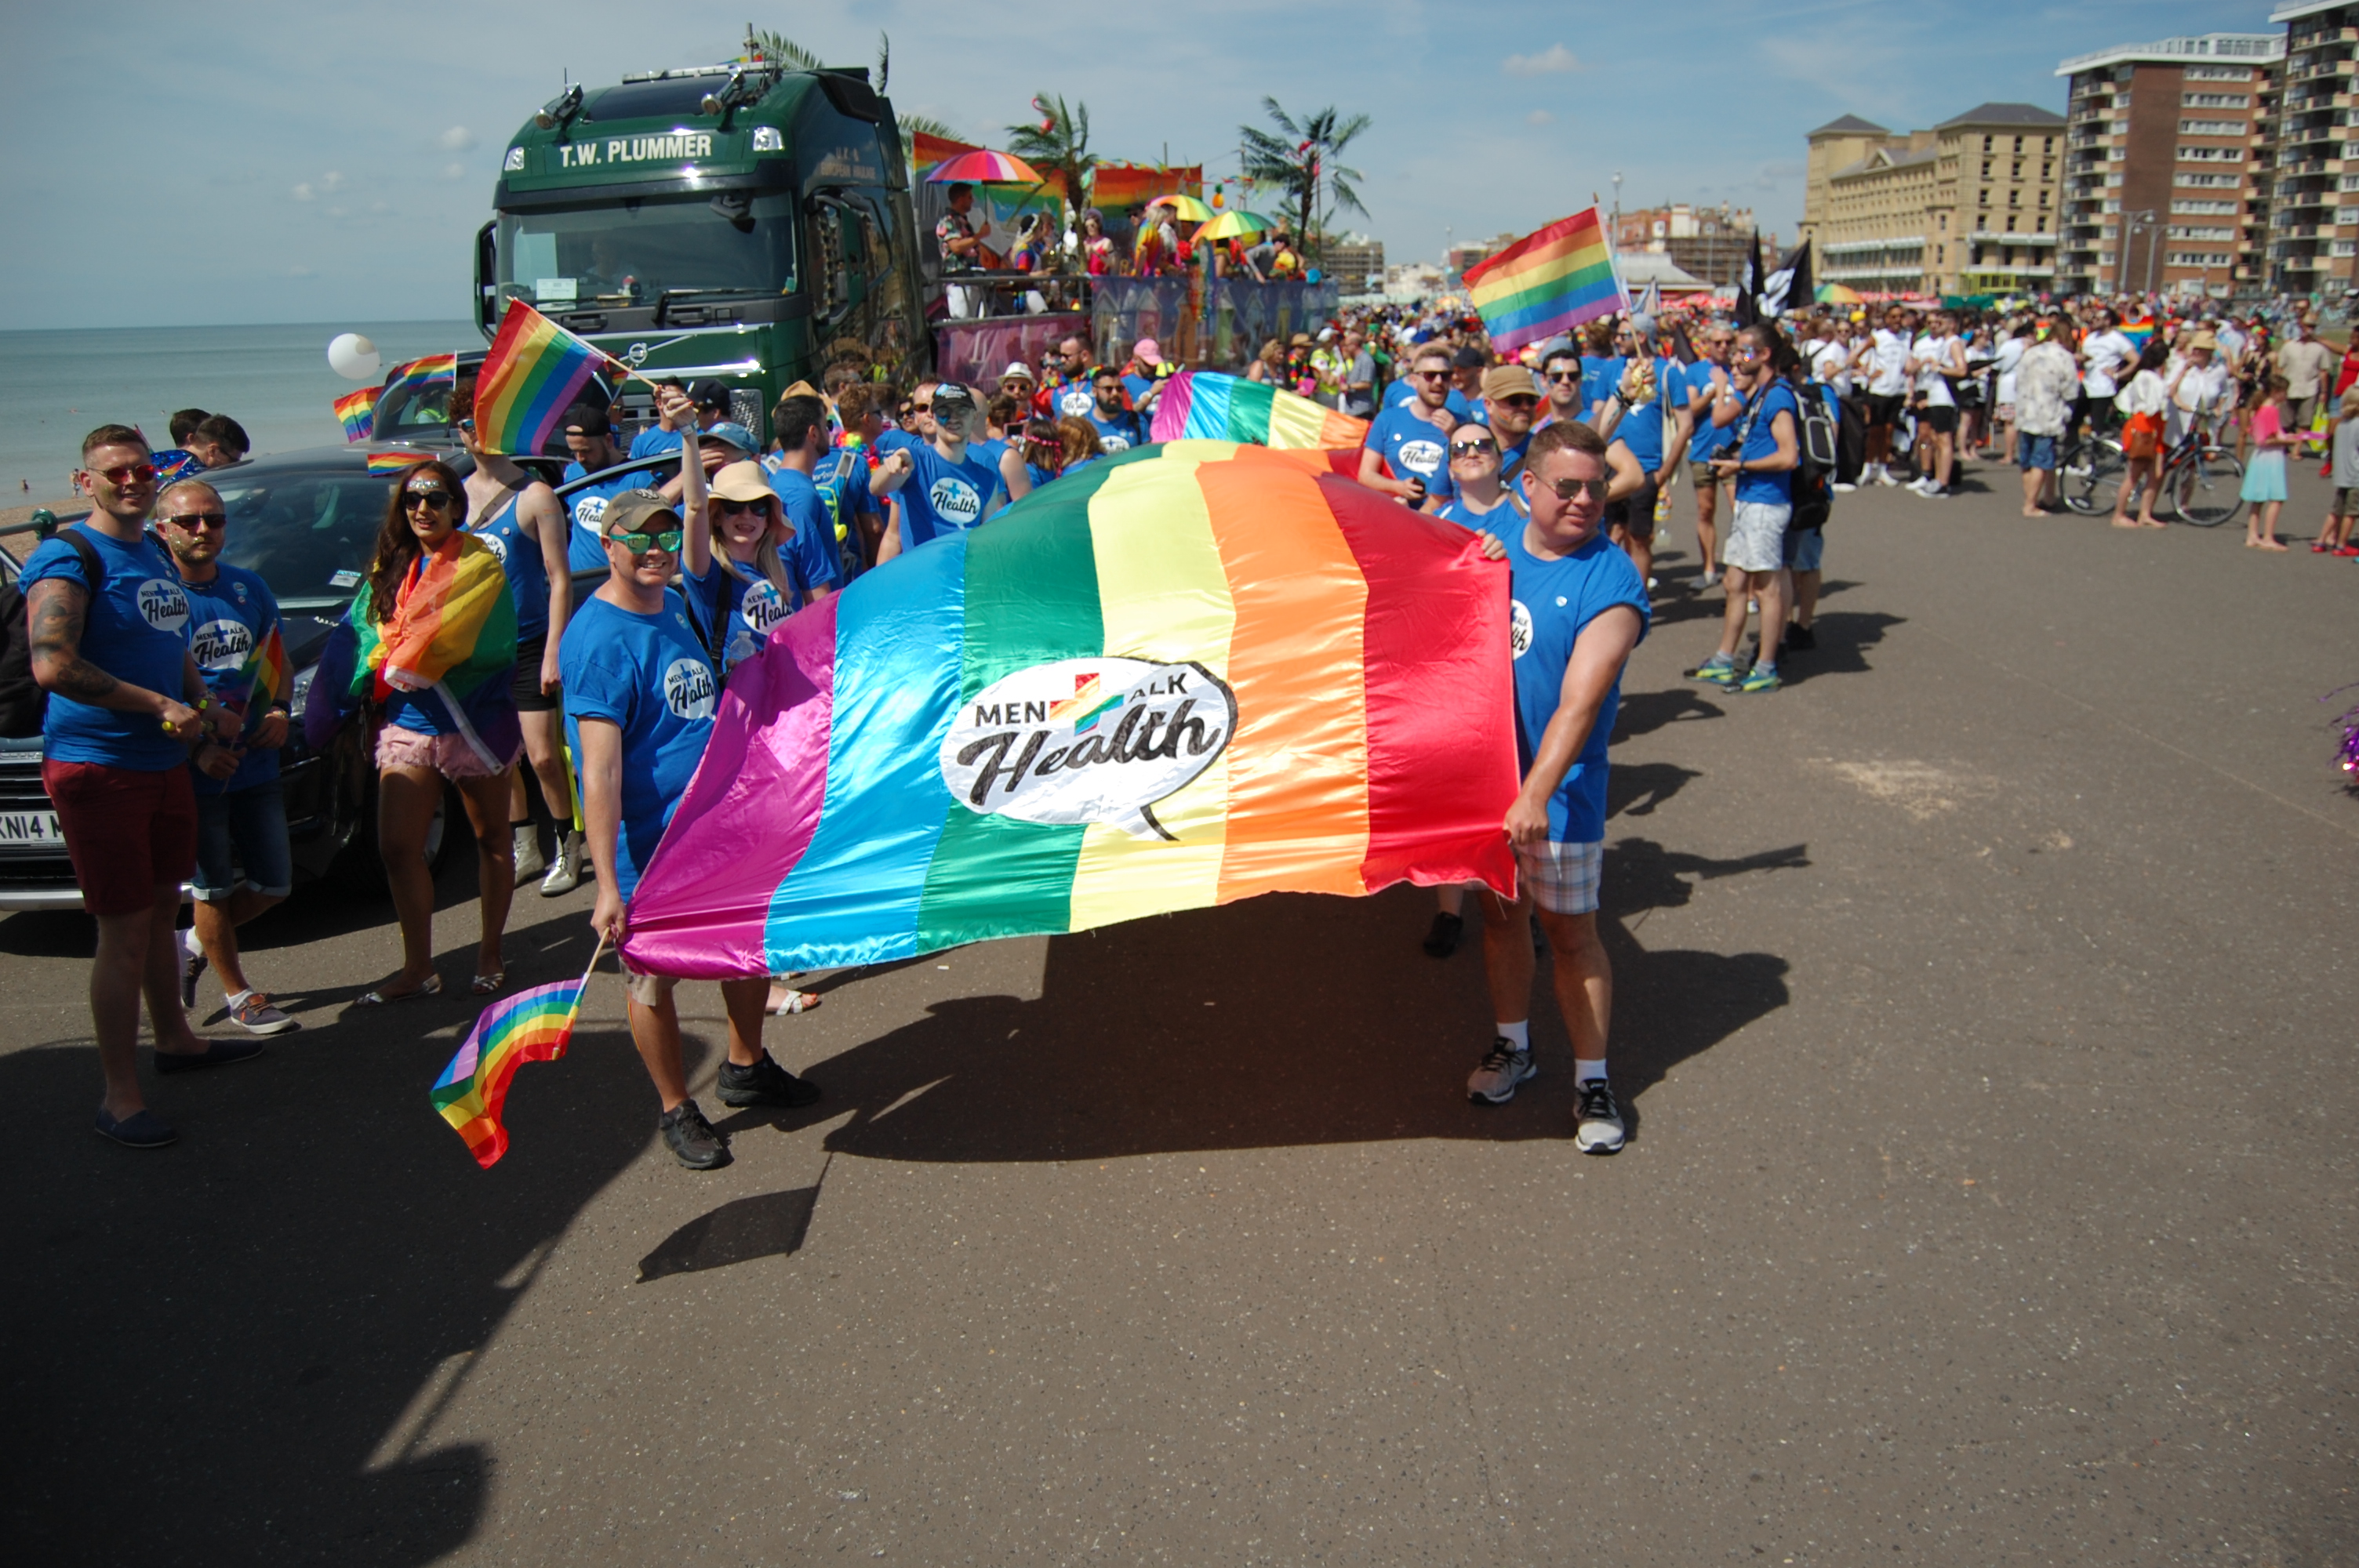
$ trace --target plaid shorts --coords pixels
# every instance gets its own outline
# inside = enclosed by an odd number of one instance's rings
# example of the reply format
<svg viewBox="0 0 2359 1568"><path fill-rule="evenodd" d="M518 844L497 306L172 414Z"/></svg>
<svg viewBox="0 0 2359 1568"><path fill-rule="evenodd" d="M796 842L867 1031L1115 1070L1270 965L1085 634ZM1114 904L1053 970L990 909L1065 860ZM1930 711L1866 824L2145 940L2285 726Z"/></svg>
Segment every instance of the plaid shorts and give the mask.
<svg viewBox="0 0 2359 1568"><path fill-rule="evenodd" d="M1586 843L1547 842L1537 849L1516 849L1519 885L1540 907L1559 914L1583 914L1597 911L1602 873L1603 840Z"/></svg>

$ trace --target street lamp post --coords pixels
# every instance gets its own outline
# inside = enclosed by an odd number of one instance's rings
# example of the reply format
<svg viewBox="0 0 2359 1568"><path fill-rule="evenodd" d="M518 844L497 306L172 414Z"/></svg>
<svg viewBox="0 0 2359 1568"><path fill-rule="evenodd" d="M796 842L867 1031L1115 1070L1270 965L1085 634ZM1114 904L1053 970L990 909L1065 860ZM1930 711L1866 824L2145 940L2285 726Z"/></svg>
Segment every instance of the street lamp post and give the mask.
<svg viewBox="0 0 2359 1568"><path fill-rule="evenodd" d="M2147 231L2149 237L2147 277L2147 291L2151 293L2154 255L2153 233L2155 229L2156 210L2147 209L2123 212L2122 248L2118 260L2116 286L2117 293L2125 293L2131 249L2137 232L2142 227Z"/></svg>

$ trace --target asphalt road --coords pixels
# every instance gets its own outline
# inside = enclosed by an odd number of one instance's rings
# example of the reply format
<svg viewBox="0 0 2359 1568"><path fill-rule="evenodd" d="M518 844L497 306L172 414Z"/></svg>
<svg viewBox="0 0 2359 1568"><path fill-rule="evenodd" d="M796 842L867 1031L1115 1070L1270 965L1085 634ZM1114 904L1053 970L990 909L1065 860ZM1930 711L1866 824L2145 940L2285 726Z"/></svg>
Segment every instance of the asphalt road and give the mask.
<svg viewBox="0 0 2359 1568"><path fill-rule="evenodd" d="M384 908L353 889L313 888L250 933L251 968L305 1022L254 1065L157 1087L184 1141L151 1156L95 1140L79 918L0 920L0 1063L5 1532L23 1563L790 1562L2325 1564L2356 1556L2352 902L2359 809L2332 770L2329 689L2358 677L2353 562L2245 551L2236 535L2019 519L2003 470L1993 490L1941 504L1872 491L1840 506L1817 652L1774 697L1731 697L1683 684L1718 614L1680 558L1628 680L1603 894L1618 989L1614 1058L1637 1130L1616 1160L1571 1151L1569 1050L1550 1003L1538 1012L1540 1076L1507 1108L1471 1108L1461 1087L1490 1033L1476 951L1437 964L1418 952L1430 895L1266 900L1051 940L1006 942L830 980L820 1011L772 1024L772 1044L827 1091L810 1113L734 1116L735 1166L700 1177L670 1162L607 979L568 1061L518 1075L507 1161L479 1173L425 1098L473 1014L457 997L374 1018L343 1011L395 959ZM519 903L509 949L519 983L554 979L586 961L586 893ZM457 983L474 939L466 866L446 880L442 970ZM718 996L687 991L708 1108ZM2325 493L2312 470L2296 479L2301 538Z"/></svg>

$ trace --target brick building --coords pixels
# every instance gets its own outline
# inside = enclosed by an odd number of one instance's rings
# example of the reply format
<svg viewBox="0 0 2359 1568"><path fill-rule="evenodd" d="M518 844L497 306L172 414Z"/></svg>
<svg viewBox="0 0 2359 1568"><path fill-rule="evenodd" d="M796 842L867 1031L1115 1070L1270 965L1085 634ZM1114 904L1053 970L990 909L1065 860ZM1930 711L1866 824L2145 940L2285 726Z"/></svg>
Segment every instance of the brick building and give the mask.
<svg viewBox="0 0 2359 1568"><path fill-rule="evenodd" d="M1680 271L1721 287L1734 287L1738 281L1755 233L1755 216L1751 209L1732 209L1726 202L1712 208L1680 203L1619 213L1614 220L1616 251L1625 254L1644 253L1666 255ZM1765 251L1774 243L1774 236L1763 236Z"/></svg>
<svg viewBox="0 0 2359 1568"><path fill-rule="evenodd" d="M2280 5L2270 20L2286 24L2277 120L2269 210L2268 280L2273 290L2334 297L2353 287L2359 250L2359 132L2353 127L2354 51L2359 49L2359 5L2310 3Z"/></svg>

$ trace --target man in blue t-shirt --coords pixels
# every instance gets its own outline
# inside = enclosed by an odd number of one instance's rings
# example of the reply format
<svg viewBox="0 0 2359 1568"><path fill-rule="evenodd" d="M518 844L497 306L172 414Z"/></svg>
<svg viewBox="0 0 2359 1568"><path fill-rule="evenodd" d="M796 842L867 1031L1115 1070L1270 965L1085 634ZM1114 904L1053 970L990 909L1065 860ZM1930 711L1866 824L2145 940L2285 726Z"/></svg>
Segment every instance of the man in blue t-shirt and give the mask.
<svg viewBox="0 0 2359 1568"><path fill-rule="evenodd" d="M1609 461L1616 449L1644 478L1609 502L1606 514L1607 535L1627 553L1649 589L1654 587L1652 563L1658 509L1692 434L1683 366L1655 352L1653 319L1641 314L1625 327L1619 344L1630 351L1624 361L1652 363L1654 394L1638 406L1623 409L1613 426ZM1614 401L1618 401L1620 387L1617 381Z"/></svg>
<svg viewBox="0 0 2359 1568"><path fill-rule="evenodd" d="M1147 433L1139 416L1125 406L1123 377L1114 368L1102 366L1093 371L1092 387L1093 402L1088 419L1098 436L1102 449L1109 455L1147 443Z"/></svg>
<svg viewBox="0 0 2359 1568"><path fill-rule="evenodd" d="M1791 516L1791 472L1799 460L1799 406L1797 395L1774 367L1775 330L1754 325L1736 335L1727 387L1712 405L1712 420L1728 435L1711 465L1713 482L1734 482L1734 503L1722 558L1725 569L1723 632L1717 652L1686 676L1739 693L1767 693L1781 686L1776 664L1791 585L1785 560L1784 539ZM1738 668L1735 656L1748 617L1748 597L1758 603L1761 637L1750 671Z"/></svg>
<svg viewBox="0 0 2359 1568"><path fill-rule="evenodd" d="M610 576L570 620L560 652L567 721L580 769L583 807L599 881L592 929L619 946L627 934L626 903L699 765L712 730L720 687L679 599L668 589L690 526L710 534L708 498L701 470L691 462L682 493L687 522L655 491L629 491L615 498L605 512ZM672 977L639 973L624 966L633 1037L663 1106L658 1130L676 1158L689 1169L712 1169L731 1162L728 1139L711 1125L688 1092ZM727 1059L719 1070L718 1095L728 1106L803 1106L820 1098L816 1087L784 1070L759 1044L769 979L756 977L721 982L729 1022Z"/></svg>
<svg viewBox="0 0 2359 1568"><path fill-rule="evenodd" d="M1435 512L1456 494L1448 469L1446 441L1460 417L1448 408L1451 370L1450 351L1438 343L1417 349L1408 378L1415 389L1414 402L1387 408L1371 426L1364 441L1358 475L1359 482L1426 512Z"/></svg>
<svg viewBox="0 0 2359 1568"><path fill-rule="evenodd" d="M622 474L569 493L563 501L572 524L569 536L569 566L573 572L603 570L606 565L601 522L606 503L623 490L648 485L651 473L661 471L652 469ZM625 462L627 455L613 442L609 412L603 408L584 405L570 412L563 434L573 459L564 469L560 483L571 483ZM676 435L669 445L675 449L679 444Z"/></svg>
<svg viewBox="0 0 2359 1568"><path fill-rule="evenodd" d="M146 996L161 1074L245 1059L262 1049L257 1041L201 1041L190 1031L180 999L175 938L180 884L196 865L197 815L189 766L190 749L218 732L222 717L187 646L189 596L143 526L158 494L151 452L136 428L106 424L86 437L76 482L94 505L89 518L34 549L18 579L27 599L27 635L33 676L47 695L41 778L98 938L90 996L105 1088L94 1125L101 1134L130 1147L163 1147L178 1133L146 1108L135 1065L140 1004Z"/></svg>
<svg viewBox="0 0 2359 1568"><path fill-rule="evenodd" d="M1483 948L1495 1014L1493 1045L1468 1082L1470 1099L1503 1104L1536 1072L1529 1037L1529 998L1536 967L1529 924L1536 909L1549 943L1555 993L1573 1046L1577 1102L1575 1145L1584 1153L1609 1154L1622 1148L1625 1127L1606 1071L1612 973L1596 928L1606 806L1607 747L1618 708L1620 674L1650 620L1644 585L1626 556L1603 536L1601 526L1609 479L1605 440L1585 423L1561 420L1534 435L1520 485L1529 517L1497 512L1484 553L1512 567L1509 649L1513 661L1521 788L1504 822L1517 859L1518 899L1511 906L1493 894Z"/></svg>
<svg viewBox="0 0 2359 1568"><path fill-rule="evenodd" d="M658 426L642 431L632 441L628 455L635 459L677 450L682 444L682 430L691 423L700 430L709 430L729 418L729 389L718 380L703 377L686 388L687 404L676 413L664 412L668 406L659 399ZM677 378L669 378L658 385L677 388Z"/></svg>
<svg viewBox="0 0 2359 1568"><path fill-rule="evenodd" d="M220 494L203 481L183 480L160 492L154 529L168 548L189 600L189 645L214 701L232 719L228 734L200 746L192 761L198 822L194 922L179 940L180 998L184 1008L194 1008L199 979L209 964L222 985L230 1020L251 1033L264 1036L294 1027L294 1021L246 981L235 928L284 900L292 890L293 870L279 776L279 750L288 735L289 674L278 645L279 614L275 598L260 575L219 560L227 538L227 514Z"/></svg>
<svg viewBox="0 0 2359 1568"><path fill-rule="evenodd" d="M782 551L796 594L794 610L825 598L842 587L842 560L830 512L813 475L827 452L830 431L824 402L814 395L784 396L773 412L773 429L779 445L779 466L766 473L770 487L779 498L793 536Z"/></svg>
<svg viewBox="0 0 2359 1568"><path fill-rule="evenodd" d="M1732 431L1713 424L1712 410L1729 384L1731 353L1735 331L1724 322L1713 321L1704 328L1695 342L1701 357L1686 368L1686 386L1692 435L1687 455L1697 495L1696 535L1701 565L1700 588L1710 588L1718 578L1718 520L1724 480L1715 478L1712 464L1731 438Z"/></svg>
<svg viewBox="0 0 2359 1568"><path fill-rule="evenodd" d="M871 470L870 488L875 496L894 496L900 514L900 527L887 531L878 551L879 565L942 534L963 531L979 524L1000 475L968 451L968 442L980 423L981 413L968 387L947 381L933 387L930 408L933 435L929 444L897 446Z"/></svg>

